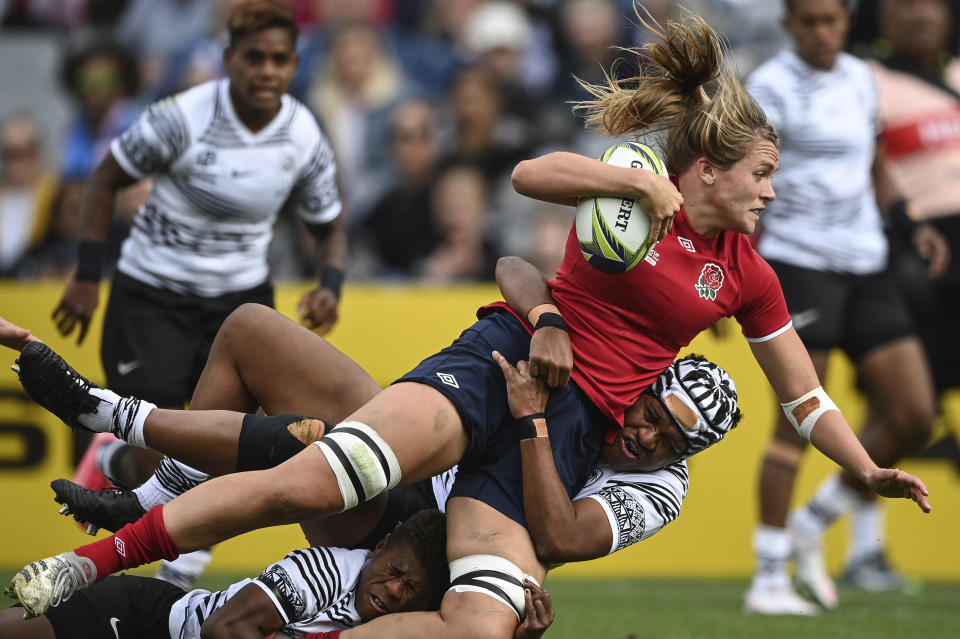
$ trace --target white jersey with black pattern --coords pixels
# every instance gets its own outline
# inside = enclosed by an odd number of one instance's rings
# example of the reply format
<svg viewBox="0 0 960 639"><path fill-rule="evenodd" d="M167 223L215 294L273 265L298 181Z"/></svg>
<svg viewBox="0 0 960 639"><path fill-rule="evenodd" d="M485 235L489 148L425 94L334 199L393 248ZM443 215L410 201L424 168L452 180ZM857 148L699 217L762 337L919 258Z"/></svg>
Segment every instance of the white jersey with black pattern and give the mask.
<svg viewBox="0 0 960 639"><path fill-rule="evenodd" d="M134 178L154 177L148 200L135 216L129 238L124 242L117 270L151 286L209 297L252 288L268 279L267 253L277 215L284 207L310 224L323 224L336 218L341 210L332 150L312 114L300 102L285 94L279 114L261 130L253 134L237 117L229 93L229 79L211 81L150 105L140 118L111 144L111 152L124 171Z"/></svg>
<svg viewBox="0 0 960 639"><path fill-rule="evenodd" d="M616 471L604 464L596 466L582 489L576 495L572 501L588 498L596 500L606 512L613 539L608 555L648 538L660 530L678 516L689 486L689 475L686 461L679 461L657 471L632 473ZM434 496L440 510L445 510L445 504L453 485L457 470L456 466L432 478Z"/></svg>
<svg viewBox="0 0 960 639"><path fill-rule="evenodd" d="M814 270L861 274L880 272L886 265L888 247L877 205L871 174L879 131L876 87L867 65L853 56L842 52L831 70L813 68L791 51L783 51L754 71L745 86L781 135L780 168L773 181L777 197L761 215L762 230L756 248L764 258Z"/></svg>
<svg viewBox="0 0 960 639"><path fill-rule="evenodd" d="M268 567L258 578L239 581L223 591L211 592L200 589L189 592L172 606L169 617L169 630L172 639L199 639L202 622L250 583L259 586L270 597L285 622L279 636L297 638L306 634L351 628L362 622L356 609L355 590L362 570L372 554L369 550L312 547L291 552L282 560Z"/></svg>
<svg viewBox="0 0 960 639"><path fill-rule="evenodd" d="M599 465L593 469L591 476L573 501L590 497L600 503L606 513L613 535L613 541L608 555L652 536L678 516L689 485L688 469L685 461L679 461L657 471L637 473L618 472L605 465Z"/></svg>

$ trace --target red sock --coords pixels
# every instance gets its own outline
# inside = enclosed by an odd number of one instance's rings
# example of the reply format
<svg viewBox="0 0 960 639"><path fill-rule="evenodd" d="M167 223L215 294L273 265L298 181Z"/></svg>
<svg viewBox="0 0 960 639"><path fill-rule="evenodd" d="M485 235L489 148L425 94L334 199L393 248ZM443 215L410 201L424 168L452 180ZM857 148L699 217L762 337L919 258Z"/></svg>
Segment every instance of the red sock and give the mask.
<svg viewBox="0 0 960 639"><path fill-rule="evenodd" d="M342 631L332 631L316 633L310 633L305 635L300 639L338 639Z"/></svg>
<svg viewBox="0 0 960 639"><path fill-rule="evenodd" d="M180 555L175 543L168 533L163 522L162 505L153 508L138 521L126 525L110 537L73 550L78 555L92 559L97 569L97 577L98 581L117 571L142 565L161 559L173 560Z"/></svg>

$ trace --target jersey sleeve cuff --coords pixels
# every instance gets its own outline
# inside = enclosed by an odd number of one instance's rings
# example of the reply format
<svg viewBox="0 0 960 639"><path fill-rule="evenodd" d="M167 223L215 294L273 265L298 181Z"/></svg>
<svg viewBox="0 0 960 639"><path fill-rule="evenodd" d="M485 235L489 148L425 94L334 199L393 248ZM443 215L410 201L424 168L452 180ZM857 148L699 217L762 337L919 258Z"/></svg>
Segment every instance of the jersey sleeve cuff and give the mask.
<svg viewBox="0 0 960 639"><path fill-rule="evenodd" d="M288 617L281 602L277 599L276 595L269 586L258 579L253 579L252 582L258 586L269 596L275 607L283 619L284 625L288 625L292 622Z"/></svg>
<svg viewBox="0 0 960 639"><path fill-rule="evenodd" d="M790 320L781 328L767 335L758 337L748 337L745 335L746 340L751 343L759 343L768 341L782 334L792 327L792 320Z"/></svg>
<svg viewBox="0 0 960 639"><path fill-rule="evenodd" d="M605 500L601 498L598 494L594 494L587 497L596 501L601 505L607 517L608 523L611 529L612 537L611 547L606 554L609 555L613 553L618 549L619 531L616 518L609 503Z"/></svg>
<svg viewBox="0 0 960 639"><path fill-rule="evenodd" d="M131 177L139 181L144 179L148 176L135 167L135 166L125 154L122 150L119 137L111 141L110 148L110 152L123 170Z"/></svg>

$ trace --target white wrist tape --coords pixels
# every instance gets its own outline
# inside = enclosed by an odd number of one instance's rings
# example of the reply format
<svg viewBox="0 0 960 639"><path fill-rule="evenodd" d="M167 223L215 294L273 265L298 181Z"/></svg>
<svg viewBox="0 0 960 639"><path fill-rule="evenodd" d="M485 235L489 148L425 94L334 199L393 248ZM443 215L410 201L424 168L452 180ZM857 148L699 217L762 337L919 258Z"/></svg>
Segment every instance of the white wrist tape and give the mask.
<svg viewBox="0 0 960 639"><path fill-rule="evenodd" d="M800 397L788 403L781 403L782 408L788 420L804 439L809 440L813 428L819 418L825 413L832 410L839 412L839 409L823 389L821 385Z"/></svg>

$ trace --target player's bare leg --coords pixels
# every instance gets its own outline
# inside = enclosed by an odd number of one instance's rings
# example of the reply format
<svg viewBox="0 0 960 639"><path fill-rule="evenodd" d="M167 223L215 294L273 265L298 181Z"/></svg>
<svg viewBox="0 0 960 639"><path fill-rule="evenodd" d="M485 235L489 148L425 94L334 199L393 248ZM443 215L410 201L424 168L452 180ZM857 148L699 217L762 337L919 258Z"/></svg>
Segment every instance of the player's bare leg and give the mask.
<svg viewBox="0 0 960 639"><path fill-rule="evenodd" d="M865 355L859 364L859 372L869 397L871 418L859 436L866 450L878 465L893 467L905 456L923 446L930 437L936 415L935 391L930 370L919 340L912 336L878 347ZM884 550L885 529L881 507L874 493L846 471L840 474L842 485L857 492L852 517L844 580L869 590L900 590L905 584L899 575L888 566Z"/></svg>
<svg viewBox="0 0 960 639"><path fill-rule="evenodd" d="M341 421L381 390L378 384L358 365L319 336L270 308L254 304L246 304L234 311L223 324L215 340L207 363L191 401L191 409L224 409L253 413L261 406L266 413L272 415L291 413L321 417L332 424Z"/></svg>
<svg viewBox="0 0 960 639"><path fill-rule="evenodd" d="M787 570L787 563L792 550L787 518L799 465L808 442L799 435L781 411L777 411L777 419L773 437L766 450L761 465L759 492L761 520L754 535L754 550L757 561L753 581L745 599L745 610L762 614L788 614L807 615L816 613L816 606L800 597L793 588ZM811 559L805 563L806 580L816 584L821 605L832 607L836 605L836 590L827 576L808 567L818 565L816 560L819 547L809 549L808 555ZM822 351L809 351L819 379L826 380L829 353Z"/></svg>

